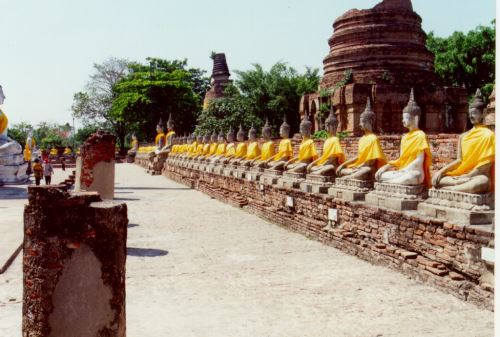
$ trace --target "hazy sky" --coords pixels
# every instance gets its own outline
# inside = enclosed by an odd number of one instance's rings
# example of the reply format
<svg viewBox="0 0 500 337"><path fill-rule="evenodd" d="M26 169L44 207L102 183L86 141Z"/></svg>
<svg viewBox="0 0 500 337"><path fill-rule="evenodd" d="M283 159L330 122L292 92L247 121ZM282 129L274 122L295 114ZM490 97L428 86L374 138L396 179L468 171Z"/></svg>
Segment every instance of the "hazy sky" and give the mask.
<svg viewBox="0 0 500 337"><path fill-rule="evenodd" d="M2 47L0 62L0 82L8 99L2 107L11 123L48 121L62 123L71 122L71 108L73 94L83 88L92 70L92 65L111 57L142 61L149 56L169 59L187 58L189 65L211 71L210 51L225 52L230 70L246 70L255 62L267 67L281 60L302 71L306 65L322 69L322 60L328 52L327 39L332 35L332 21L350 8L370 8L380 0L254 0L250 1L232 0L195 1L191 0L44 0L0 0ZM449 36L454 30L467 31L479 25L487 25L495 16L495 0L413 0L413 6L423 19L423 27L426 32L433 31L440 36Z"/></svg>

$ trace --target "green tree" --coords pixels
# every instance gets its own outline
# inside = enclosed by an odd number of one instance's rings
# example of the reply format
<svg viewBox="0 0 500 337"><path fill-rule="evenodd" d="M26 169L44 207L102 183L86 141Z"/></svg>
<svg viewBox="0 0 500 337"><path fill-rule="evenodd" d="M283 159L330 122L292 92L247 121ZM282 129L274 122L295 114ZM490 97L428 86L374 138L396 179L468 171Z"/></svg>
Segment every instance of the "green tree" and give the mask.
<svg viewBox="0 0 500 337"><path fill-rule="evenodd" d="M473 95L476 89L480 88L485 96L490 96L495 78L495 37L496 35L495 24L494 20L490 26L480 26L466 34L462 32L455 32L450 36L446 38L436 37L432 31L427 38L427 48L435 54L435 70L445 85L454 86L465 86L469 95Z"/></svg>
<svg viewBox="0 0 500 337"><path fill-rule="evenodd" d="M26 122L22 122L20 123L11 125L8 129L8 137L9 137L19 143L24 148L28 134L31 129L33 129L32 125Z"/></svg>
<svg viewBox="0 0 500 337"><path fill-rule="evenodd" d="M115 90L115 86L129 73L128 61L123 59L110 58L101 64L94 64L94 71L90 76L90 78L83 91L74 94L74 99L72 107L73 115L80 120L86 125L91 125L100 124L104 127L108 127L117 137L123 154L125 146L124 141L126 134L130 128L132 123L127 119L112 113L112 106L117 96Z"/></svg>
<svg viewBox="0 0 500 337"><path fill-rule="evenodd" d="M149 141L153 141L155 126L161 117L165 123L171 113L175 123L176 132L180 133L193 131L196 119L202 107L202 99L208 87L209 81L204 75L204 71L193 68L187 68L187 60L177 60L171 61L152 58L147 58L148 64L134 63L129 64L129 73L114 87L116 96L113 101L110 113L114 119L129 122L127 132L135 131L138 137Z"/></svg>

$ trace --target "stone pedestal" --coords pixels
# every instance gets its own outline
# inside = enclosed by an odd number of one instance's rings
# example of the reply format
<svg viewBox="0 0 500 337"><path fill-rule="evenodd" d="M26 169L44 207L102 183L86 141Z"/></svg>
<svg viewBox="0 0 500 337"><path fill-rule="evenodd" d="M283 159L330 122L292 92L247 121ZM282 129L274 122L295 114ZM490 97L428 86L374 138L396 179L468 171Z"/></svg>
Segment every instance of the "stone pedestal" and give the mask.
<svg viewBox="0 0 500 337"><path fill-rule="evenodd" d="M417 210L418 204L426 198L426 191L424 185L418 185L414 186L383 183L374 183L374 190L366 194L366 202L371 205L379 207L383 207L400 211Z"/></svg>
<svg viewBox="0 0 500 337"><path fill-rule="evenodd" d="M223 171L223 175L228 177L232 177L233 176L233 172L234 166L230 165L225 165Z"/></svg>
<svg viewBox="0 0 500 337"><path fill-rule="evenodd" d="M429 198L418 205L418 210L424 215L445 220L454 224L475 225L489 224L493 223L494 211L494 193L484 194L473 194L451 191L433 189L429 189Z"/></svg>
<svg viewBox="0 0 500 337"><path fill-rule="evenodd" d="M246 179L250 181L259 181L262 174L263 174L264 170L264 169L257 167L252 167L250 168L249 168L246 175Z"/></svg>
<svg viewBox="0 0 500 337"><path fill-rule="evenodd" d="M160 175L163 169L164 164L168 157L168 153L164 152L166 153L160 153L156 155L150 163L148 167L147 173L151 174L152 175Z"/></svg>
<svg viewBox="0 0 500 337"><path fill-rule="evenodd" d="M4 184L22 184L28 182L29 178L26 173L29 163L24 161L23 151L21 145L5 136L0 135L0 187Z"/></svg>
<svg viewBox="0 0 500 337"><path fill-rule="evenodd" d="M333 187L328 190L328 194L336 198L346 201L365 201L365 197L368 192L373 189L374 181L367 181L345 178L337 178Z"/></svg>
<svg viewBox="0 0 500 337"><path fill-rule="evenodd" d="M215 174L220 175L222 175L224 170L224 165L220 164L221 163L217 163L214 167L212 172Z"/></svg>
<svg viewBox="0 0 500 337"><path fill-rule="evenodd" d="M126 326L125 311L125 273L127 230L127 204L108 201L102 202L98 194L94 192L68 193L62 186L52 185L50 186L29 186L28 191L29 204L25 207L24 216L23 271L23 297L22 330L23 336L51 336L55 337L78 336L96 337L101 336L125 337Z"/></svg>
<svg viewBox="0 0 500 337"><path fill-rule="evenodd" d="M324 176L313 174L307 174L304 182L300 183L300 187L302 191L309 193L316 193L318 194L327 193L329 188L334 184L335 178L332 176Z"/></svg>
<svg viewBox="0 0 500 337"><path fill-rule="evenodd" d="M280 179L278 180L277 185L281 187L292 188L300 188L300 183L302 183L305 179L306 175L302 173L298 173L288 172L285 171Z"/></svg>
<svg viewBox="0 0 500 337"><path fill-rule="evenodd" d="M278 180L282 177L283 171L279 170L265 169L263 173L260 178L260 182L264 184L265 185L272 185L277 184Z"/></svg>
<svg viewBox="0 0 500 337"><path fill-rule="evenodd" d="M81 149L81 156L77 158L76 182L75 191L94 191L98 192L102 199L114 199L115 157L115 136L106 132L99 131L90 136L85 142Z"/></svg>
<svg viewBox="0 0 500 337"><path fill-rule="evenodd" d="M236 166L236 167L233 171L233 177L240 179L242 179L246 178L246 175L248 171L248 168L244 166Z"/></svg>

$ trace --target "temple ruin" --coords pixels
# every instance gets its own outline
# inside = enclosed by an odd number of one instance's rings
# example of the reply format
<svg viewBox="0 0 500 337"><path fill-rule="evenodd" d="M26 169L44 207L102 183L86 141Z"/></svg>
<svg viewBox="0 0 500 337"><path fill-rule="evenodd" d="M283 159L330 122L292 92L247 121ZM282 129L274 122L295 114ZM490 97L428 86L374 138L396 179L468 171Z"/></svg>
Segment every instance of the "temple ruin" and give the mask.
<svg viewBox="0 0 500 337"><path fill-rule="evenodd" d="M232 80L230 80L230 74L226 60L226 57L224 53L217 53L213 55L213 69L211 77L211 85L205 96L203 106L205 110L208 106L210 101L216 98L224 97L224 90L228 84L232 83Z"/></svg>
<svg viewBox="0 0 500 337"><path fill-rule="evenodd" d="M434 55L425 47L426 35L421 26L422 19L413 9L411 0L384 0L373 8L364 10L352 9L336 19L333 25L334 33L328 42L330 49L328 55L323 59L324 72L319 91L302 97L300 105L300 116L308 113L315 122L315 130L320 129L327 114L326 109L332 105L340 122L339 129L355 136L360 135L359 118L365 106L367 97L371 98L376 116L375 131L387 134L403 132L400 120L400 114L408 100L411 88L415 89L415 96L422 109L421 129L429 133L448 133L463 132L467 126L467 95L465 89L440 86L439 80L434 71Z"/></svg>

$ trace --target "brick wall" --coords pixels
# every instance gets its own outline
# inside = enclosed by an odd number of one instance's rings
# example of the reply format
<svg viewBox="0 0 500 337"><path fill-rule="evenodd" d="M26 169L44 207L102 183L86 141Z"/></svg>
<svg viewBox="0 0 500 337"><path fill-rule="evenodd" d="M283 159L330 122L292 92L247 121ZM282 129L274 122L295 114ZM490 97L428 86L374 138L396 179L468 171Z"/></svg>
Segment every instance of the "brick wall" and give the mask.
<svg viewBox="0 0 500 337"><path fill-rule="evenodd" d="M270 221L375 264L386 266L399 271L421 282L429 284L479 306L493 310L494 289L493 285L481 281L481 276L489 272L480 257L482 246L494 247L494 233L481 227L466 227L450 224L443 221L420 217L410 213L404 213L371 207L361 203L349 203L324 195L311 194L297 190L261 185L255 182L176 167L166 166L164 172L167 177L201 191L215 198L246 210ZM338 209L339 222L330 233L322 229L328 224L328 208ZM429 140L437 143L432 146L443 152L450 151L454 143L437 138ZM397 138L385 137L382 141L396 149ZM294 198L294 208L285 207L285 201L288 196Z"/></svg>

